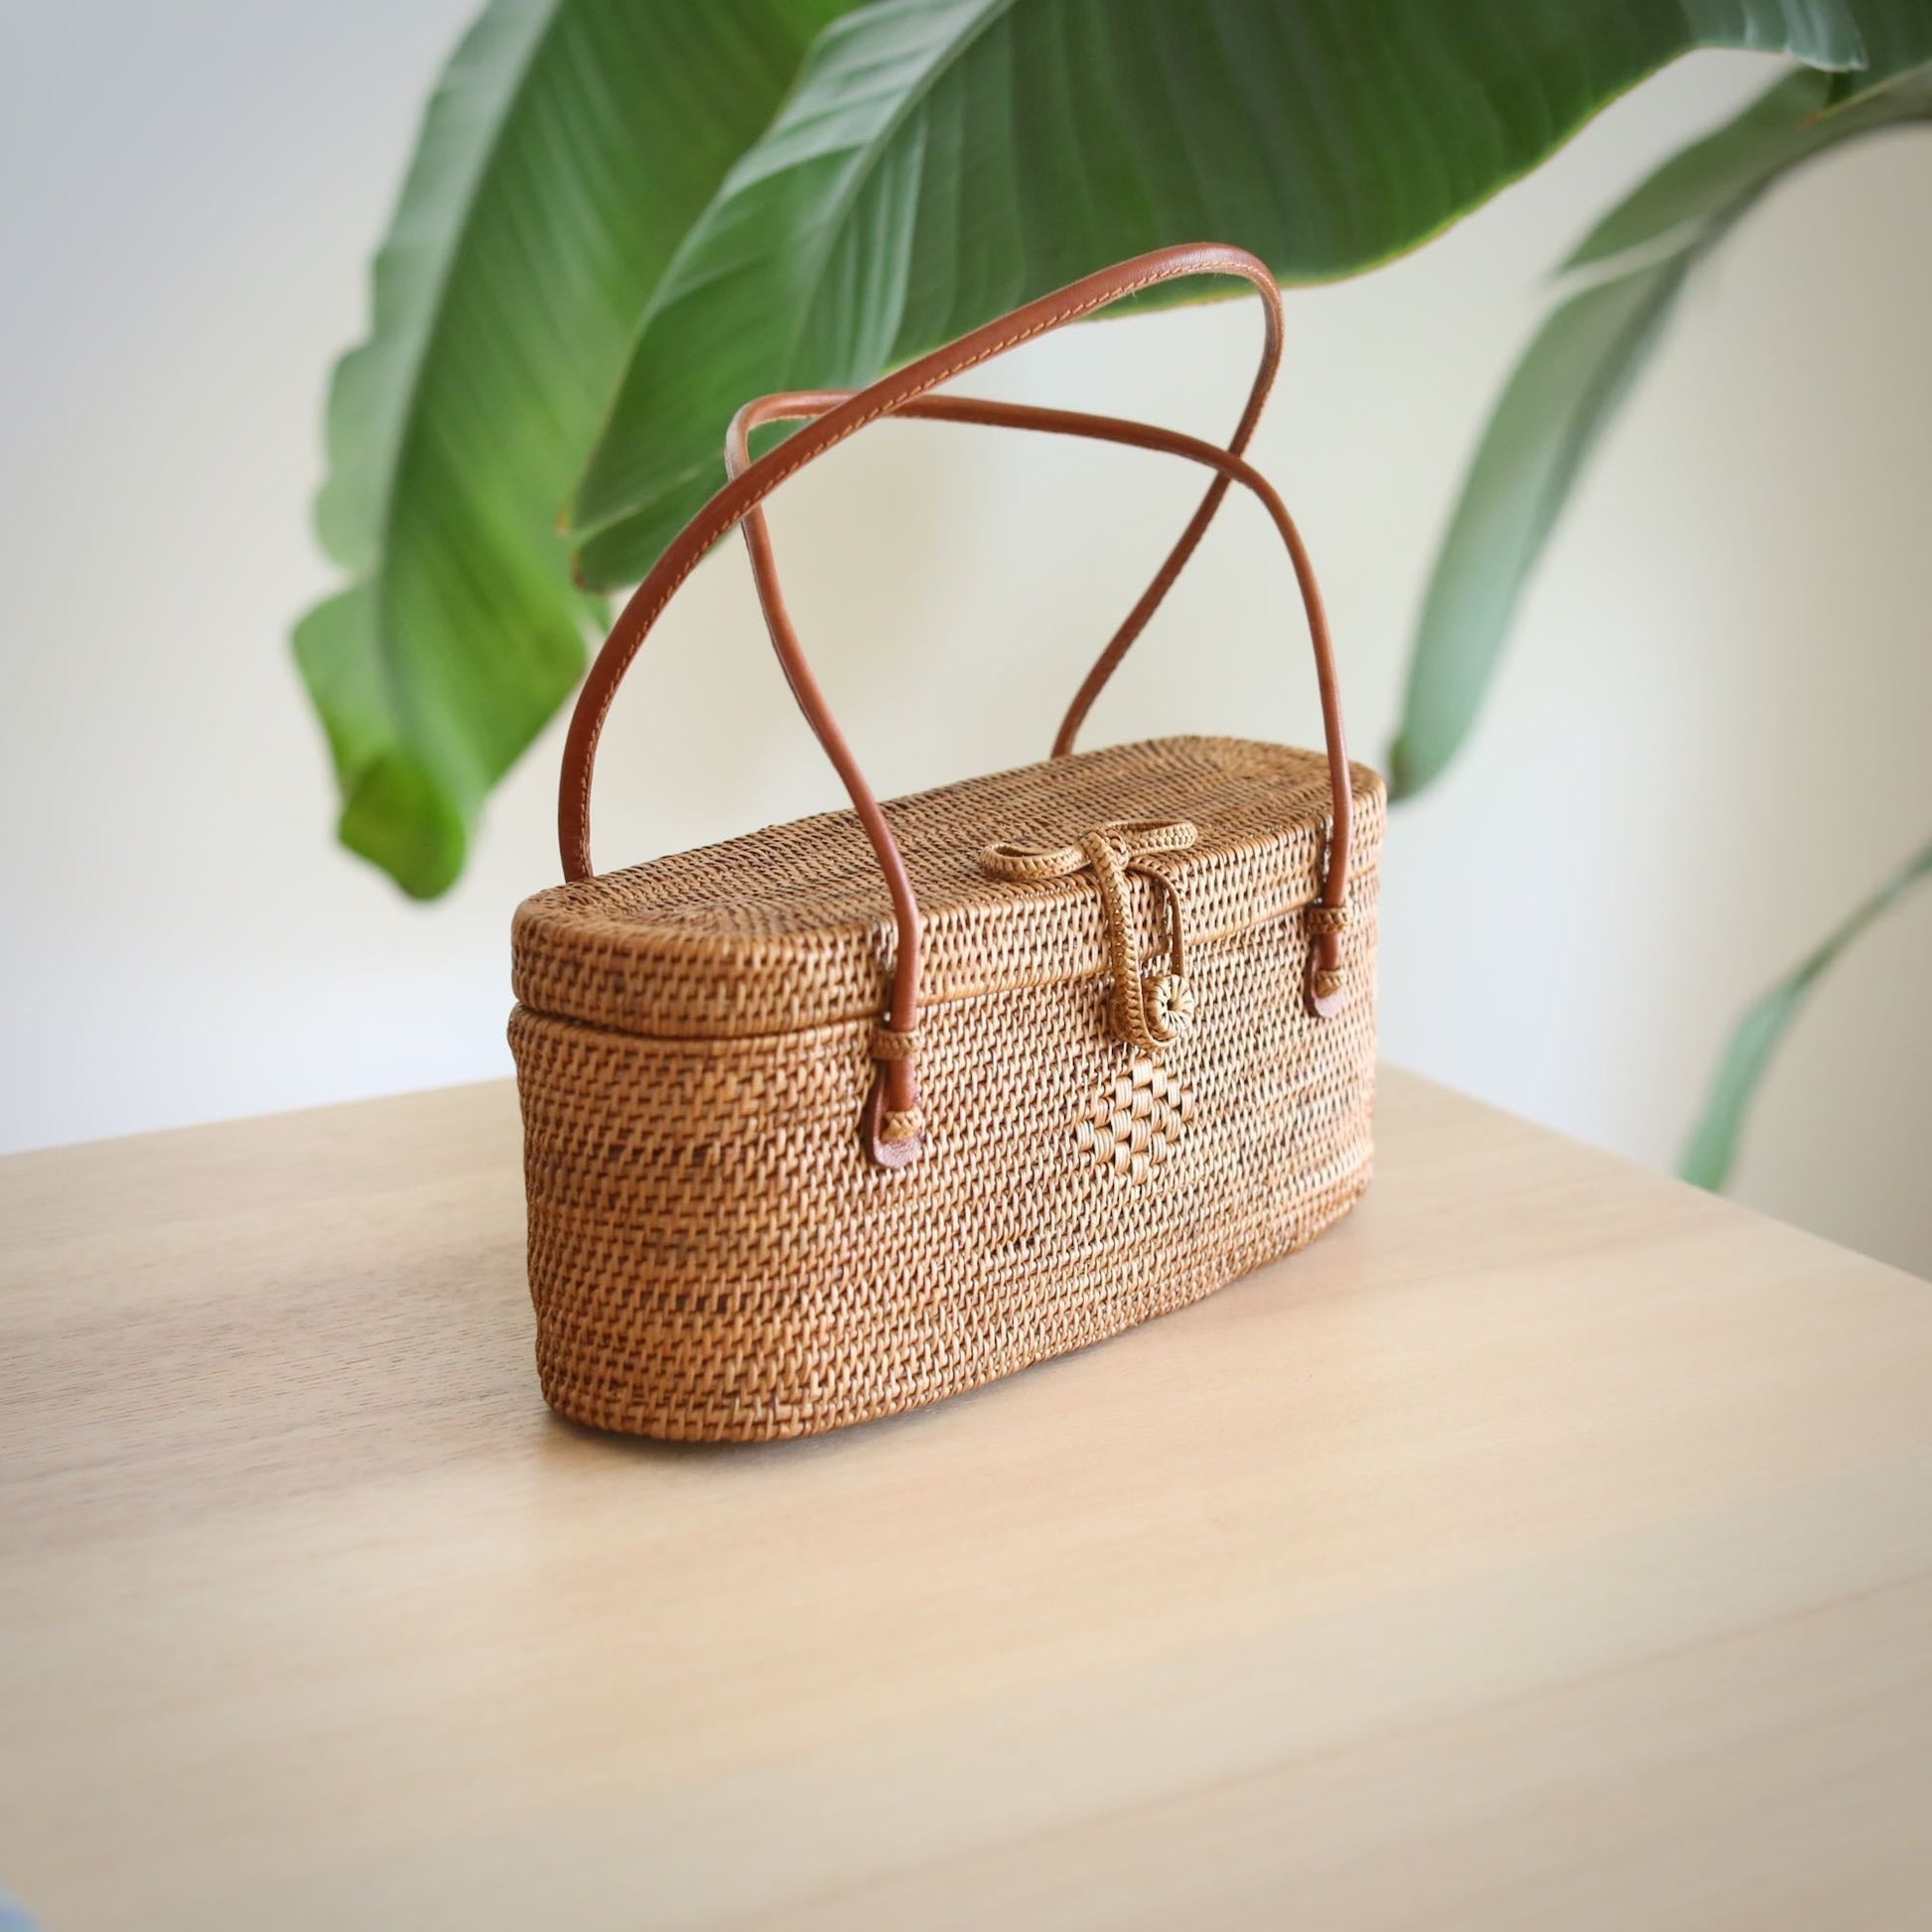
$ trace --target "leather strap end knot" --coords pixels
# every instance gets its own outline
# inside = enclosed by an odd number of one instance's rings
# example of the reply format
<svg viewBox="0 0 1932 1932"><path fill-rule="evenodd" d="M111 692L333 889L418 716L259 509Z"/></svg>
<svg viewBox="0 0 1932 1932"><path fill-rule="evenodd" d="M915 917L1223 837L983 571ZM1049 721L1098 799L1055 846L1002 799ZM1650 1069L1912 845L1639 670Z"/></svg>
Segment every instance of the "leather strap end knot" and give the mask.
<svg viewBox="0 0 1932 1932"><path fill-rule="evenodd" d="M893 1171L908 1167L920 1159L925 1143L924 1118L909 1062L881 1061L877 1063L859 1123L859 1139L870 1160L877 1166Z"/></svg>

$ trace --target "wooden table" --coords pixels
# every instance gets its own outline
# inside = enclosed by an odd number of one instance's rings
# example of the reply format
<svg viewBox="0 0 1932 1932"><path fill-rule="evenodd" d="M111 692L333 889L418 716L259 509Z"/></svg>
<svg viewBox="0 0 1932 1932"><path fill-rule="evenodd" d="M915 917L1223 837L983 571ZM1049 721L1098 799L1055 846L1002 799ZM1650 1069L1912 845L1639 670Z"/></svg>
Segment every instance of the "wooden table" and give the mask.
<svg viewBox="0 0 1932 1932"><path fill-rule="evenodd" d="M0 1884L52 1932L710 1926L1854 1927L1932 1924L1932 1288L1416 1080L1386 1076L1379 1180L1363 1208L1304 1255L1126 1338L919 1415L803 1445L685 1450L600 1438L549 1418L533 1383L513 1095L493 1085L31 1156L0 1164Z"/></svg>

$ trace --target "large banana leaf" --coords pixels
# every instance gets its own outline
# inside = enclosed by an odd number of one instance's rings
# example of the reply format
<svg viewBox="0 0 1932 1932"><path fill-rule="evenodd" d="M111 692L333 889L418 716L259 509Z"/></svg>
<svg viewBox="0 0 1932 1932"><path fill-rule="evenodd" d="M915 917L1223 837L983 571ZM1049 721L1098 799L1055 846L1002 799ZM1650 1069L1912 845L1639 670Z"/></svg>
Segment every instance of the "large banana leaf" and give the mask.
<svg viewBox="0 0 1932 1932"><path fill-rule="evenodd" d="M650 299L615 405L572 508L584 582L608 588L638 577L717 483L723 426L739 402L770 388L860 382L1020 301L1142 248L1207 236L1246 244L1292 282L1340 276L1414 245L1535 164L1608 100L1669 60L1697 45L1786 49L1814 66L1844 69L1866 58L1857 5L1835 0L883 0L828 30L775 125L737 165Z"/></svg>
<svg viewBox="0 0 1932 1932"><path fill-rule="evenodd" d="M1932 76L1921 67L1854 93L1841 78L1801 70L1782 80L1725 127L1676 156L1598 222L1564 266L1594 278L1554 312L1513 373L1480 442L1428 589L1412 653L1403 715L1389 760L1392 791L1410 795L1440 774L1460 749L1481 707L1523 589L1585 461L1651 348L1691 269L1779 178L1825 150L1879 129L1932 119ZM1909 41L1895 7L1886 16L1888 54L1932 55L1932 5L1916 9L1918 41Z"/></svg>
<svg viewBox="0 0 1932 1932"><path fill-rule="evenodd" d="M454 56L429 110L391 230L375 262L372 337L339 365L329 407L330 476L317 509L324 545L353 580L299 624L296 652L328 731L344 798L342 838L421 897L440 893L458 875L483 798L571 689L582 668L585 602L573 586L556 517L613 393L637 320L684 233L792 82L810 40L841 0L492 0Z"/></svg>
<svg viewBox="0 0 1932 1932"><path fill-rule="evenodd" d="M1851 944L1921 882L1932 876L1932 844L1927 845L1887 880L1805 959L1761 995L1736 1025L1709 1092L1702 1116L1679 1168L1684 1178L1714 1190L1723 1187L1733 1165L1743 1122L1753 1095L1782 1038L1818 983Z"/></svg>
<svg viewBox="0 0 1932 1932"><path fill-rule="evenodd" d="M1491 681L1519 597L1585 460L1654 342L1691 269L1776 181L1814 156L1864 133L1932 119L1932 69L1916 65L1932 54L1932 7L1894 0L1861 13L1871 61L1862 77L1795 72L1727 125L1667 163L1597 223L1564 266L1594 279L1553 313L1510 379L1481 441L1432 579L1413 651L1403 718L1390 759L1394 793L1411 794L1440 774L1463 745ZM1733 1033L1682 1166L1686 1177L1719 1188L1730 1170L1746 1111L1778 1044L1814 986L1851 942L1932 867L1930 847L1883 886L1813 953L1751 1006Z"/></svg>

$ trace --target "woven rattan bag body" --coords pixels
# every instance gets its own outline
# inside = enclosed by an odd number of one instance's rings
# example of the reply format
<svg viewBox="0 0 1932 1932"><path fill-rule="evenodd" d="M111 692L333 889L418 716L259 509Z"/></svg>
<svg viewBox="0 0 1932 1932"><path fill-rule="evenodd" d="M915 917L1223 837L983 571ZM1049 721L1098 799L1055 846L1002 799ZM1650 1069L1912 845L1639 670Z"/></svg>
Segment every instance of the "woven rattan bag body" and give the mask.
<svg viewBox="0 0 1932 1932"><path fill-rule="evenodd" d="M1265 267L1239 250L1203 244L1141 257L1035 302L861 391L770 396L741 412L728 441L729 482L663 556L621 616L581 695L565 755L559 821L567 883L525 900L514 919L514 1049L525 1130L530 1271L542 1390L558 1412L594 1426L678 1440L759 1440L828 1430L928 1403L1180 1307L1314 1238L1369 1182L1374 1065L1375 890L1384 794L1375 774L1347 763L1326 621L1299 534L1272 487L1242 459L1280 358L1281 302ZM880 806L824 703L779 593L761 499L813 457L885 414L991 423L1166 451L1213 472L1209 488L1161 572L1092 668L1047 761ZM616 873L592 871L589 790L602 720L642 639L696 563L732 527L743 526L775 649L855 807ZM1309 616L1327 743L1320 754L1232 739L1182 737L1076 755L1070 746L1089 705L1178 574L1233 482L1256 494L1286 542ZM1268 326L1263 365L1229 448L1120 419L928 394L950 375L1154 283L1199 274L1236 274L1262 292ZM753 463L750 430L785 418L804 426Z"/></svg>

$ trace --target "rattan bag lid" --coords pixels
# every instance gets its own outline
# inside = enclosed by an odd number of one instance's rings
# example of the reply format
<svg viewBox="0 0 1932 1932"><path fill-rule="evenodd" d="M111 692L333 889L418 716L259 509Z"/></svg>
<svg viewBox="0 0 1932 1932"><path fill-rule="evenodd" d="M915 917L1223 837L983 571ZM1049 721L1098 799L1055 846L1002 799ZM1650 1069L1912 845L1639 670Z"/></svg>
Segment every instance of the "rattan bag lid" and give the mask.
<svg viewBox="0 0 1932 1932"><path fill-rule="evenodd" d="M1118 747L962 782L894 802L886 808L918 889L925 942L924 1006L1014 987L1094 978L1108 968L1100 895L1090 875L1028 883L990 876L981 861L986 847L1002 841L1056 843L1116 819L1183 819L1198 828L1199 841L1173 864L1197 944L1210 945L1311 903L1319 890L1330 808L1330 772L1321 754L1233 739L1185 737ZM518 907L513 930L514 993L529 1010L647 1037L726 1038L792 1032L876 1017L892 965L895 931L886 885L857 817L844 810L539 892ZM1379 854L1383 787L1374 772L1352 765L1357 876L1372 874Z"/></svg>

